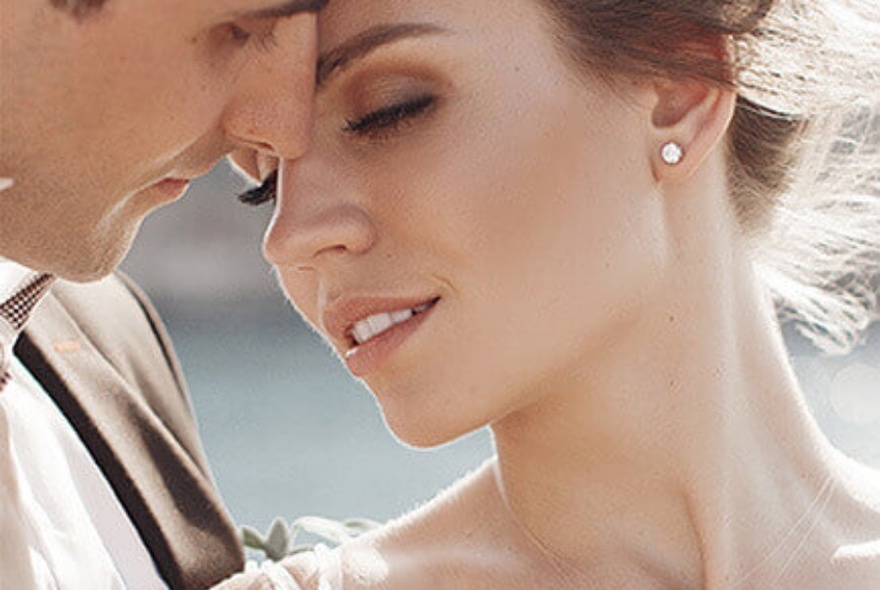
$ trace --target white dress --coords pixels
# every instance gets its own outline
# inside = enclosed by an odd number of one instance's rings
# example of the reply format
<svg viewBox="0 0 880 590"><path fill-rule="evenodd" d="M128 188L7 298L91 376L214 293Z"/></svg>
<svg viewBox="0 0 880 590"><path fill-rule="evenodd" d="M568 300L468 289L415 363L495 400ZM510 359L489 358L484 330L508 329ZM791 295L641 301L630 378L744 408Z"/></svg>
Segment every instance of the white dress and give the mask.
<svg viewBox="0 0 880 590"><path fill-rule="evenodd" d="M313 553L319 581L318 590L343 590L342 569L338 551L329 550L325 545L317 545ZM276 590L304 590L296 581L286 568L276 562L268 560L262 563L259 570L262 575L263 581L267 583L267 589Z"/></svg>

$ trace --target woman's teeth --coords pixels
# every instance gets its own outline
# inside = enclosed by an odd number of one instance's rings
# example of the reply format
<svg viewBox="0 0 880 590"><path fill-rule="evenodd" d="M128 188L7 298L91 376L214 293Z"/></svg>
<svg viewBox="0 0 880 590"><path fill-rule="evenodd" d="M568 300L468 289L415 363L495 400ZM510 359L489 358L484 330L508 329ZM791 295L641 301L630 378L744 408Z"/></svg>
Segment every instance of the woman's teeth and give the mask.
<svg viewBox="0 0 880 590"><path fill-rule="evenodd" d="M412 318L413 316L423 312L430 308L433 302L429 302L414 308L410 308L392 312L385 312L372 315L356 323L351 330L350 335L356 344L360 345L386 331L396 325L404 322Z"/></svg>

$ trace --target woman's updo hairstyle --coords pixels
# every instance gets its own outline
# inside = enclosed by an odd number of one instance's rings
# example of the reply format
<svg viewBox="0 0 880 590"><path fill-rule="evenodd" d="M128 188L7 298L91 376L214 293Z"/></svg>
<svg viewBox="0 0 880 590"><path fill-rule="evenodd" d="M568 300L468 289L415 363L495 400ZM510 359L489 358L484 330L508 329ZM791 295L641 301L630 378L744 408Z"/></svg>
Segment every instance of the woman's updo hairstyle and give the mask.
<svg viewBox="0 0 880 590"><path fill-rule="evenodd" d="M756 265L776 299L781 320L796 319L798 330L827 352L847 352L876 314L880 272L880 3L875 0L541 0L554 21L563 54L578 68L611 79L621 76L642 76L692 80L737 91L737 108L727 138L729 187L733 206L744 234L752 239Z"/></svg>

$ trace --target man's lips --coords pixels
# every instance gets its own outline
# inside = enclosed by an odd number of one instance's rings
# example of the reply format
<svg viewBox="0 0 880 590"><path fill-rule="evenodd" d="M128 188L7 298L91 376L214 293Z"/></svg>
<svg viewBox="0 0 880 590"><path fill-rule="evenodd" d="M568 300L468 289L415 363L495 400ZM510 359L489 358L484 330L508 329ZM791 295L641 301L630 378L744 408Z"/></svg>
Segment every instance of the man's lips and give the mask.
<svg viewBox="0 0 880 590"><path fill-rule="evenodd" d="M167 178L155 184L154 187L172 198L178 198L184 194L190 184L190 180L188 179Z"/></svg>
<svg viewBox="0 0 880 590"><path fill-rule="evenodd" d="M327 307L322 315L322 322L329 335L344 349L355 347L365 343L395 326L431 308L439 301L439 297L433 295L404 298L384 298L364 297L340 299Z"/></svg>
<svg viewBox="0 0 880 590"><path fill-rule="evenodd" d="M215 160L197 165L193 165L181 166L173 170L166 171L170 174L174 174L174 176L168 176L156 182L148 188L152 189L156 189L173 197L177 198L183 195L191 183L196 179L206 175L213 169Z"/></svg>

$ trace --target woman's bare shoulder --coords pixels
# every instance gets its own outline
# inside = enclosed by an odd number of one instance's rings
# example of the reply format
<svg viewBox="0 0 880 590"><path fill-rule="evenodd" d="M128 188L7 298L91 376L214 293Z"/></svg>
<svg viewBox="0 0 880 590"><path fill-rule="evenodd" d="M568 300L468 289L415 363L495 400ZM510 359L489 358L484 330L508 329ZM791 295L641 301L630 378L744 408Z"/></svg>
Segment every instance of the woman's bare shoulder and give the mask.
<svg viewBox="0 0 880 590"><path fill-rule="evenodd" d="M286 558L281 564L302 590L336 590L343 587L347 590L395 590L399 588L454 588L450 583L456 576L453 571L466 553L463 549L475 536L474 532L480 529L480 514L484 511L487 480L491 475L491 467L488 463L464 477L420 507L332 550L322 546ZM252 586L233 585L229 588L245 588L251 590Z"/></svg>
<svg viewBox="0 0 880 590"><path fill-rule="evenodd" d="M479 580L499 571L513 571L512 564L504 562L511 557L504 542L502 549L495 547L505 535L495 528L500 520L495 492L493 462L489 462L464 477L420 507L336 549L335 554L346 590L394 590L406 588L438 589L467 587L474 588L485 587ZM297 572L307 590L317 589L317 584L309 585L321 568L314 557L301 557Z"/></svg>
<svg viewBox="0 0 880 590"><path fill-rule="evenodd" d="M871 587L880 587L880 473L877 469L845 456L841 453L837 462L838 470L832 504L829 508L834 516L828 524L836 529L830 538L837 539L830 562L832 566L829 571L842 580L870 581Z"/></svg>
<svg viewBox="0 0 880 590"><path fill-rule="evenodd" d="M430 538L436 541L450 536L458 537L461 531L479 523L494 493L494 460L489 460L479 467L465 475L426 503L394 520L376 531L375 537L391 545L405 542L408 546L412 543L421 544Z"/></svg>

